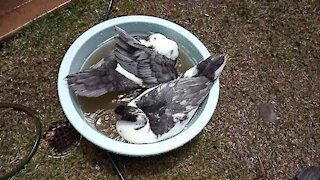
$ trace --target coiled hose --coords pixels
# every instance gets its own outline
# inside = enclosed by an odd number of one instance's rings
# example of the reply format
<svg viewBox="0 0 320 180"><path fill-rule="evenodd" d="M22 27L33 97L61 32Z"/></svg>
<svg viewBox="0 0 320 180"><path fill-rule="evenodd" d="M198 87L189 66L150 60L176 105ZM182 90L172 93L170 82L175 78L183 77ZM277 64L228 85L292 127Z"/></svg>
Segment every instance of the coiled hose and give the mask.
<svg viewBox="0 0 320 180"><path fill-rule="evenodd" d="M9 178L16 174L19 170L23 168L25 164L27 164L31 159L35 153L38 148L40 142L41 136L41 124L40 120L36 114L36 112L30 108L20 104L15 103L1 102L0 103L0 108L11 108L19 111L23 111L34 119L35 127L35 133L36 133L32 148L31 149L27 155L21 160L19 164L8 173L7 173L2 176L0 176L0 180L4 180Z"/></svg>

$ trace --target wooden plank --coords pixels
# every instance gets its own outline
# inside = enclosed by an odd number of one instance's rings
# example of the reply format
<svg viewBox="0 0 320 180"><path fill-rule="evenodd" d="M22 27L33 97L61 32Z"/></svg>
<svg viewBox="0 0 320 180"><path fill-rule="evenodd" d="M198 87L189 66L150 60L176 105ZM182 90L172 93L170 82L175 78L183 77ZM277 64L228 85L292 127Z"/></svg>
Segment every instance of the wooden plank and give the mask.
<svg viewBox="0 0 320 180"><path fill-rule="evenodd" d="M17 0L21 3L25 3L21 5L17 5L17 3L9 5L11 4L6 4L7 9L9 10L4 10L4 8L0 9L4 12L0 17L0 43L4 42L6 40L11 37L20 29L34 20L46 14L64 6L71 2L71 0L28 0L30 1ZM13 8L11 7L16 6Z"/></svg>
<svg viewBox="0 0 320 180"><path fill-rule="evenodd" d="M30 2L32 0L1 0L0 12L0 16L1 16L20 7L21 6L25 5L25 4Z"/></svg>

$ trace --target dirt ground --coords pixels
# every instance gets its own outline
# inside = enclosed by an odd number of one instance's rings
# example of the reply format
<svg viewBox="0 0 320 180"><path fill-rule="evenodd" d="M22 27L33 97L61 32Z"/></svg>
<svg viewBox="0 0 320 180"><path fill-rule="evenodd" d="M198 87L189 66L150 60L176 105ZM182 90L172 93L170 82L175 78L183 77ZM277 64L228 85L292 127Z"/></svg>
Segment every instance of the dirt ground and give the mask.
<svg viewBox="0 0 320 180"><path fill-rule="evenodd" d="M189 1L165 0L156 1L136 0L117 1L112 12L113 17L125 15L138 14L157 16L177 23L194 33L207 47L212 53L227 53L230 58L220 79L220 99L212 120L196 138L181 148L159 156L144 158L119 157L119 162L127 179L289 179L295 176L298 171L307 166L320 166L320 22L320 2L315 0L292 1L288 0L271 1L257 0L227 1L217 0ZM99 22L109 1L80 0L69 7L40 19L18 33L16 37L2 45L0 52L0 101L18 102L36 109L41 116L44 129L48 128L50 122L65 119L57 97L57 77L59 66L65 53L74 40L86 30ZM46 146L42 144L29 164L18 174L13 179L86 179L118 179L103 151L84 139L80 147L70 156L60 159L49 158ZM275 106L276 123L271 123L261 118L259 112L267 102Z"/></svg>

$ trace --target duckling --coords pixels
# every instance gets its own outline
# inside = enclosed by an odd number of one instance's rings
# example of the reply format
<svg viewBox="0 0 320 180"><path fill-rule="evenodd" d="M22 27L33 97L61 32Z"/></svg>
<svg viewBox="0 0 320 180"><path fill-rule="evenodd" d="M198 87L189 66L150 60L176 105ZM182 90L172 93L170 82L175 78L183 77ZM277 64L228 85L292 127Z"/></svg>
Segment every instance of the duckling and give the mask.
<svg viewBox="0 0 320 180"><path fill-rule="evenodd" d="M134 99L127 105L119 105L114 111L118 117L118 121L116 123L116 128L119 135L129 142L138 144L145 143L152 143L164 140L173 136L181 132L192 118L201 104L205 99L209 93L211 88L220 75L227 61L227 56L223 55L214 56L212 55L187 71L180 77L176 79L156 86L148 89Z"/></svg>
<svg viewBox="0 0 320 180"><path fill-rule="evenodd" d="M97 97L110 92L130 90L135 89L140 87L145 88L150 88L162 83L172 80L178 77L177 71L175 68L176 60L179 53L177 43L170 39L159 33L155 33L145 37L141 36L137 37L129 34L124 30L116 26L115 29L118 34L115 38L116 44L115 49L110 52L100 61L87 70L68 75L66 79L74 93L79 96L92 97Z"/></svg>

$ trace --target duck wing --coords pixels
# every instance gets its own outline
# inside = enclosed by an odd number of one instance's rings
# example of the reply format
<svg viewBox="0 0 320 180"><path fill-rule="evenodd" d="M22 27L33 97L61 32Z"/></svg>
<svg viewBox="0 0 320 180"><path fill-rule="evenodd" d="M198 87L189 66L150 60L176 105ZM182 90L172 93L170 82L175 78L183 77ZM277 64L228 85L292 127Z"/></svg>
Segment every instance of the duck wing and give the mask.
<svg viewBox="0 0 320 180"><path fill-rule="evenodd" d="M135 102L137 107L141 109L148 117L151 129L156 135L162 135L169 132L173 128L178 124L178 126L173 134L180 132L191 119L195 113L199 106L207 96L211 88L212 84L207 78L203 77L193 77L191 78L181 78L159 85L155 88L147 93L143 95L138 97Z"/></svg>
<svg viewBox="0 0 320 180"><path fill-rule="evenodd" d="M98 63L91 67L90 69L75 73L76 74L71 74L66 77L68 83L75 94L79 96L92 97L96 97L100 96L109 92L117 91L121 91L138 88L138 85L134 83L121 74L115 70L118 63L115 61L115 57L113 53L109 53L107 56Z"/></svg>
<svg viewBox="0 0 320 180"><path fill-rule="evenodd" d="M125 31L118 27L116 27L116 31L118 32L118 36L115 38L116 42L116 48L114 52L116 57L116 61L126 70L142 80L144 87L149 88L154 86L177 78L178 76L177 70L175 68L175 60L172 60L143 45L140 41L125 32Z"/></svg>

